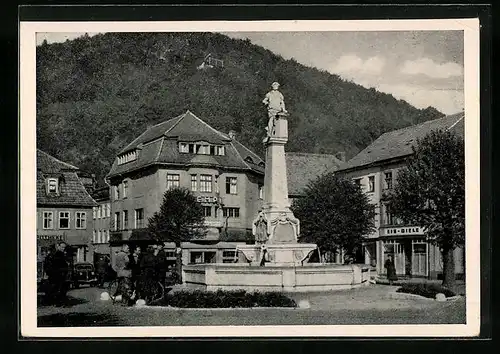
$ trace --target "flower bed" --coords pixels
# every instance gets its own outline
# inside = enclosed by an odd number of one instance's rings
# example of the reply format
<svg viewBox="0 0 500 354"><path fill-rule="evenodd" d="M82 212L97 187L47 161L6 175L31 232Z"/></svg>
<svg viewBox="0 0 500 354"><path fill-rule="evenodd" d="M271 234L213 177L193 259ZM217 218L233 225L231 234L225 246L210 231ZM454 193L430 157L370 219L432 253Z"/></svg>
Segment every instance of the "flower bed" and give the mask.
<svg viewBox="0 0 500 354"><path fill-rule="evenodd" d="M181 291L170 294L166 294L163 299L155 302L152 306L168 306L180 308L240 308L263 307L296 307L295 301L278 292L258 292L248 293L244 290L238 291L227 291L207 292L206 291Z"/></svg>
<svg viewBox="0 0 500 354"><path fill-rule="evenodd" d="M436 284L427 284L404 284L395 292L412 294L434 299L438 293L444 294L446 298L450 297L455 296L454 292L448 289Z"/></svg>

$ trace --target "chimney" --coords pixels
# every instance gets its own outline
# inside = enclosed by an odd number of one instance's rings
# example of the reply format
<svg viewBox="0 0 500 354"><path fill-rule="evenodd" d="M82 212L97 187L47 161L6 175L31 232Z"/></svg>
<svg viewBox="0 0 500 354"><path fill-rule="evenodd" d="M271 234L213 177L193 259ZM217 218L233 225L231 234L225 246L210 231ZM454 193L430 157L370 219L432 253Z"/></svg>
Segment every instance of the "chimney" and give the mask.
<svg viewBox="0 0 500 354"><path fill-rule="evenodd" d="M346 153L342 151L343 152L337 152L339 153L335 154L335 157L341 161L344 162L346 161Z"/></svg>
<svg viewBox="0 0 500 354"><path fill-rule="evenodd" d="M229 138L232 140L234 140L236 137L236 131L232 130L230 130L228 134Z"/></svg>

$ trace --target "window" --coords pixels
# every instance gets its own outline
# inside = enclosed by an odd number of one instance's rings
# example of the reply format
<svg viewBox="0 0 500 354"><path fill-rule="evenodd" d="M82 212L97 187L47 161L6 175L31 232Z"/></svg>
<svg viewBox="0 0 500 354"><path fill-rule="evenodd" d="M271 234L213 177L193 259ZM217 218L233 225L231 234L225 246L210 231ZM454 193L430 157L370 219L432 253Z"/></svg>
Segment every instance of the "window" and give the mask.
<svg viewBox="0 0 500 354"><path fill-rule="evenodd" d="M93 219L96 219L97 212L97 208L95 207L93 207Z"/></svg>
<svg viewBox="0 0 500 354"><path fill-rule="evenodd" d="M200 192L208 192L208 193L212 192L212 176L210 175L200 175Z"/></svg>
<svg viewBox="0 0 500 354"><path fill-rule="evenodd" d="M229 208L223 208L223 217L239 218L239 208L227 207Z"/></svg>
<svg viewBox="0 0 500 354"><path fill-rule="evenodd" d="M387 225L393 225L393 216L391 212L390 207L387 205L385 205L385 221Z"/></svg>
<svg viewBox="0 0 500 354"><path fill-rule="evenodd" d="M121 223L120 214L119 212L115 212L114 221L115 227L115 231L120 230L121 230Z"/></svg>
<svg viewBox="0 0 500 354"><path fill-rule="evenodd" d="M70 221L70 213L68 212L59 212L59 229L69 229Z"/></svg>
<svg viewBox="0 0 500 354"><path fill-rule="evenodd" d="M92 241L94 243L96 243L96 230L93 230Z"/></svg>
<svg viewBox="0 0 500 354"><path fill-rule="evenodd" d="M76 212L75 223L76 230L77 229L86 229L86 212Z"/></svg>
<svg viewBox="0 0 500 354"><path fill-rule="evenodd" d="M114 187L115 193L115 200L119 200L120 198L120 185L118 185Z"/></svg>
<svg viewBox="0 0 500 354"><path fill-rule="evenodd" d="M191 191L197 191L197 175L191 175Z"/></svg>
<svg viewBox="0 0 500 354"><path fill-rule="evenodd" d="M56 178L48 178L47 181L47 192L50 193L58 193L58 179Z"/></svg>
<svg viewBox="0 0 500 354"><path fill-rule="evenodd" d="M194 252L190 252L190 262L191 264L196 263L194 264L205 263L215 263L216 261L216 252L211 251L201 252L198 251Z"/></svg>
<svg viewBox="0 0 500 354"><path fill-rule="evenodd" d="M393 185L392 174L392 172L385 172L384 176L385 178L385 188L388 189L392 189Z"/></svg>
<svg viewBox="0 0 500 354"><path fill-rule="evenodd" d="M168 190L175 187L179 187L180 185L180 175L178 174L167 174L167 190Z"/></svg>
<svg viewBox="0 0 500 354"><path fill-rule="evenodd" d="M354 184L361 188L361 178L355 178L357 179L353 179Z"/></svg>
<svg viewBox="0 0 500 354"><path fill-rule="evenodd" d="M223 156L225 154L224 151L225 151L224 146L219 146L215 147L217 148L217 155Z"/></svg>
<svg viewBox="0 0 500 354"><path fill-rule="evenodd" d="M101 243L102 242L101 238L102 232L102 230L98 230L97 235L97 243Z"/></svg>
<svg viewBox="0 0 500 354"><path fill-rule="evenodd" d="M263 185L259 185L258 190L259 188L259 199L264 199L264 190Z"/></svg>
<svg viewBox="0 0 500 354"><path fill-rule="evenodd" d="M110 217L110 212L111 206L110 208L110 203L107 203L106 206L106 217Z"/></svg>
<svg viewBox="0 0 500 354"><path fill-rule="evenodd" d="M188 148L189 153L195 153L195 144L190 144L189 143Z"/></svg>
<svg viewBox="0 0 500 354"><path fill-rule="evenodd" d="M222 252L223 262L224 263L234 263L234 262L236 258L236 251L234 250L226 250Z"/></svg>
<svg viewBox="0 0 500 354"><path fill-rule="evenodd" d="M184 143L180 143L179 146L179 152L183 153L187 153L189 152L188 145L189 144Z"/></svg>
<svg viewBox="0 0 500 354"><path fill-rule="evenodd" d="M128 229L128 210L124 210L123 213L123 229Z"/></svg>
<svg viewBox="0 0 500 354"><path fill-rule="evenodd" d="M204 212L204 217L211 217L212 215L212 207L210 206L203 206Z"/></svg>
<svg viewBox="0 0 500 354"><path fill-rule="evenodd" d="M100 219L102 214L102 209L100 204L97 208L97 218Z"/></svg>
<svg viewBox="0 0 500 354"><path fill-rule="evenodd" d="M51 211L47 211L43 212L43 229L53 229L54 225L53 224L53 212Z"/></svg>
<svg viewBox="0 0 500 354"><path fill-rule="evenodd" d="M143 228L144 226L144 209L140 208L141 209L135 209L135 228Z"/></svg>
<svg viewBox="0 0 500 354"><path fill-rule="evenodd" d="M368 179L368 192L374 192L375 190L375 176L369 176Z"/></svg>
<svg viewBox="0 0 500 354"><path fill-rule="evenodd" d="M128 194L128 181L123 181L123 197L124 199L127 198Z"/></svg>
<svg viewBox="0 0 500 354"><path fill-rule="evenodd" d="M226 177L226 194L237 194L237 178L235 177Z"/></svg>
<svg viewBox="0 0 500 354"><path fill-rule="evenodd" d="M137 151L133 151L120 155L117 159L117 161L119 165L132 161L133 161L137 159Z"/></svg>

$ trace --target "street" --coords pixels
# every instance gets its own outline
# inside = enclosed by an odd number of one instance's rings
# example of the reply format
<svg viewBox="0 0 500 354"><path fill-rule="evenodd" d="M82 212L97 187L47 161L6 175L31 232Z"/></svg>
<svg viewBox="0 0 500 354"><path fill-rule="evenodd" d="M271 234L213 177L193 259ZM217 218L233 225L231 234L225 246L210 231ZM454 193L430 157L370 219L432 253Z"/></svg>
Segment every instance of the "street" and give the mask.
<svg viewBox="0 0 500 354"><path fill-rule="evenodd" d="M58 326L177 326L232 325L340 325L399 324L458 324L465 323L465 298L444 302L421 300L390 299L386 294L398 288L382 285L371 285L361 288L319 293L297 294L289 294L297 303L306 298L310 304L310 309L275 309L269 308L253 309L172 309L153 307L138 308L134 307L130 308L99 299L102 289L86 288L71 290L68 294L70 298L67 306L59 307L38 305L38 327Z"/></svg>

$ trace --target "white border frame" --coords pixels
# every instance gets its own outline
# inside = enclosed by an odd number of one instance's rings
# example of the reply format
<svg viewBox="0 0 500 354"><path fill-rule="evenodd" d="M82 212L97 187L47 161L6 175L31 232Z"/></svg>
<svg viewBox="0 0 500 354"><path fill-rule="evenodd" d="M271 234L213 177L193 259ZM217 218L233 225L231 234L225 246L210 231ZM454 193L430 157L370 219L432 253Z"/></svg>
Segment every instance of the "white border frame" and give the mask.
<svg viewBox="0 0 500 354"><path fill-rule="evenodd" d="M21 257L21 335L33 337L239 337L331 337L338 336L349 337L356 336L371 337L375 336L396 337L466 337L479 335L480 321L480 199L479 186L480 182L479 149L479 19L453 19L439 20L419 19L413 20L292 21L212 21L184 22L180 21L164 22L20 22L20 155L21 173L20 177L21 235L20 245ZM86 328L37 328L36 278L36 108L35 56L36 44L36 32L200 32L212 31L223 32L240 31L249 32L306 31L384 31L439 30L464 30L464 81L466 150L465 154L466 172L466 288L466 324L456 325L394 325L302 326L212 326L131 327L115 328L108 327Z"/></svg>

